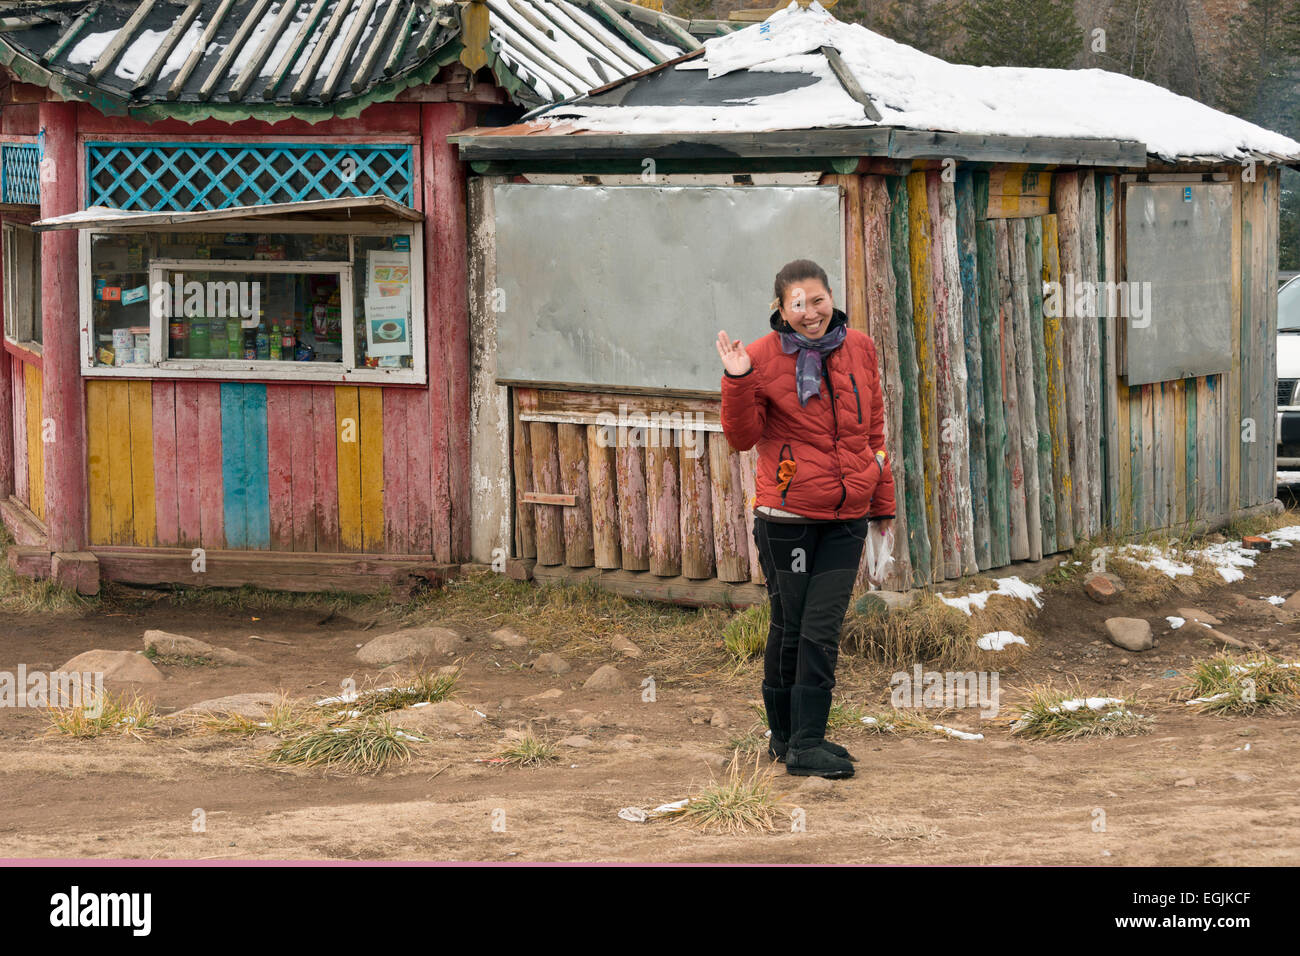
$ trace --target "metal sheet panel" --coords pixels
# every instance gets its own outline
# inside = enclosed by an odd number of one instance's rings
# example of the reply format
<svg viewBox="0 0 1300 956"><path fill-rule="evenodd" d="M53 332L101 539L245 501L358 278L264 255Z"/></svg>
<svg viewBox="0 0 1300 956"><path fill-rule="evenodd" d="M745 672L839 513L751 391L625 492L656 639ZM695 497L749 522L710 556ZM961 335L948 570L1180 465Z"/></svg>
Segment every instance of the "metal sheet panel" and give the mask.
<svg viewBox="0 0 1300 956"><path fill-rule="evenodd" d="M826 269L838 305L844 305L843 227L838 186L579 186L500 184L494 187L498 296L497 381L719 392L722 368L714 345L719 328L747 343L767 333L774 276L787 261L809 257Z"/></svg>
<svg viewBox="0 0 1300 956"><path fill-rule="evenodd" d="M1232 184L1138 183L1128 185L1126 196L1126 280L1131 283L1149 283L1149 320L1127 317L1127 384L1136 385L1223 372L1231 369L1232 208L1233 190Z"/></svg>

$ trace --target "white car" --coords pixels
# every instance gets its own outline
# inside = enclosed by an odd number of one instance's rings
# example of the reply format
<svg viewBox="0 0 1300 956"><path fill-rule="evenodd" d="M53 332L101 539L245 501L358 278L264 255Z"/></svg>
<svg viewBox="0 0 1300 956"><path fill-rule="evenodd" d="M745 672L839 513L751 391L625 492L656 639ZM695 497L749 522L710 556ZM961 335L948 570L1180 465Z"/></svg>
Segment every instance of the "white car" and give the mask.
<svg viewBox="0 0 1300 956"><path fill-rule="evenodd" d="M1279 469L1300 469L1300 275L1289 280L1280 290L1278 303L1277 380L1278 426L1277 465Z"/></svg>

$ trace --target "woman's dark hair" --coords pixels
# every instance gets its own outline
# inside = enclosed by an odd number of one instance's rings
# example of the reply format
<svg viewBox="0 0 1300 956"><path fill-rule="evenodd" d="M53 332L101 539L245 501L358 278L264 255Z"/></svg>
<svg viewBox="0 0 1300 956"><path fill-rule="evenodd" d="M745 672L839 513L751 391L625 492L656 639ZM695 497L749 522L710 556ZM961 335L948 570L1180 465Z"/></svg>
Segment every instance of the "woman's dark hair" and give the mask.
<svg viewBox="0 0 1300 956"><path fill-rule="evenodd" d="M774 284L774 291L776 303L773 308L779 308L784 302L785 293L790 287L798 282L811 279L817 279L829 290L830 286L827 274L818 264L811 260L805 259L799 259L790 262L783 266L776 276Z"/></svg>

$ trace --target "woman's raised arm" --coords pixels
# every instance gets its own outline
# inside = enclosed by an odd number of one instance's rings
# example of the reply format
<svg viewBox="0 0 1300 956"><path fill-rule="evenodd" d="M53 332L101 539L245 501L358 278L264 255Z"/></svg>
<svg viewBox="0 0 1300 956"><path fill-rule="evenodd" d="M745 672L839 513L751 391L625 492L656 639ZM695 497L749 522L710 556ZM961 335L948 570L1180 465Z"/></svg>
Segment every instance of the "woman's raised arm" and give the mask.
<svg viewBox="0 0 1300 956"><path fill-rule="evenodd" d="M744 451L754 446L762 435L766 419L766 407L751 358L739 340L731 341L725 331L720 331L717 340L718 351L723 363L725 373L722 379L722 408L721 415L723 430L729 444L737 451Z"/></svg>

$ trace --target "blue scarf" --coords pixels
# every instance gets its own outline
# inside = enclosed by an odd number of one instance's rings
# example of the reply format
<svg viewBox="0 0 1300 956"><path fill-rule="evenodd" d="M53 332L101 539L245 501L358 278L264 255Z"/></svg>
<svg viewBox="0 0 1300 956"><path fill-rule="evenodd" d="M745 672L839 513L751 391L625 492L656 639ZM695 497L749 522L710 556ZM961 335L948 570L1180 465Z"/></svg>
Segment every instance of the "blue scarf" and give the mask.
<svg viewBox="0 0 1300 956"><path fill-rule="evenodd" d="M844 342L847 332L847 323L836 324L833 317L831 327L820 339L810 340L801 334L793 331L778 331L784 354L794 354L797 350L796 373L797 393L801 406L805 406L810 397L820 394L823 358ZM782 323L787 328L791 328L788 324Z"/></svg>

